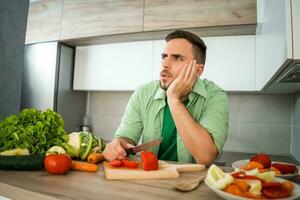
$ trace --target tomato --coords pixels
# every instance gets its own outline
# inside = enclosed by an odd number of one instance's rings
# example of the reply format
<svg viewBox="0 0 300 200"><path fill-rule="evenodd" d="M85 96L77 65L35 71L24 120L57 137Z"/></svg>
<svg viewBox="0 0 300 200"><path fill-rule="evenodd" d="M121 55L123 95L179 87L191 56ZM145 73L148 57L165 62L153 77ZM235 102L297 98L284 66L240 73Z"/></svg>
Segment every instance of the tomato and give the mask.
<svg viewBox="0 0 300 200"><path fill-rule="evenodd" d="M111 162L110 160L110 165L114 167L121 167L122 165L122 161L120 160L112 160Z"/></svg>
<svg viewBox="0 0 300 200"><path fill-rule="evenodd" d="M148 171L153 170L157 170L158 168L158 161L157 156L152 152L148 151L145 151L141 152L141 157L143 170Z"/></svg>
<svg viewBox="0 0 300 200"><path fill-rule="evenodd" d="M60 175L58 174L64 174L68 172L71 166L72 162L72 161L69 155L65 154L59 154L61 155L55 154L51 154L47 156L46 156L44 160L44 164L45 168L48 173Z"/></svg>
<svg viewBox="0 0 300 200"><path fill-rule="evenodd" d="M271 189L273 188L262 189L262 194L269 198L273 199L284 198L289 197L291 194L292 193L286 190L281 187L282 188Z"/></svg>
<svg viewBox="0 0 300 200"><path fill-rule="evenodd" d="M296 166L291 164L277 163L273 163L272 166L279 170L282 174L296 173L295 172L296 170Z"/></svg>
<svg viewBox="0 0 300 200"><path fill-rule="evenodd" d="M124 167L129 168L138 168L139 166L139 161L137 161L131 160L133 161L129 160L122 160L122 163Z"/></svg>

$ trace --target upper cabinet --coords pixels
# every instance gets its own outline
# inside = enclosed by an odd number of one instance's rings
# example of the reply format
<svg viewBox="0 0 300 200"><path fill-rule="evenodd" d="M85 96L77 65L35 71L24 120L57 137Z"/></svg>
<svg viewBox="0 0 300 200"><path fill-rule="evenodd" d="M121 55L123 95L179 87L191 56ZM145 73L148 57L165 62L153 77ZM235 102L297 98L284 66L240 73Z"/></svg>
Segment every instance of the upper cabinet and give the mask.
<svg viewBox="0 0 300 200"><path fill-rule="evenodd" d="M26 39L25 44L49 41L55 41L59 40L61 19L63 6L63 0L48 0L46 1L41 1L35 2L30 4L29 9L27 24Z"/></svg>
<svg viewBox="0 0 300 200"><path fill-rule="evenodd" d="M115 91L134 90L142 84L152 80L152 41L144 41L140 42L118 43L78 47L76 49L75 65L74 74L74 81L73 90L87 90L91 91L96 90L111 90Z"/></svg>
<svg viewBox="0 0 300 200"><path fill-rule="evenodd" d="M165 35L173 29L184 28L202 36L244 35L255 34L256 28L256 0L184 0L96 0L45 0L36 2L30 4L27 32L26 43L44 42L54 40L59 40L71 45L80 46L95 44L115 42L123 42L143 40L163 39Z"/></svg>
<svg viewBox="0 0 300 200"><path fill-rule="evenodd" d="M266 5L264 16L262 20L261 32L256 35L256 89L268 92L287 93L295 92L300 90L300 86L299 82L300 78L300 21L300 16L299 12L300 6L300 1L296 0L279 0L275 1L269 0Z"/></svg>
<svg viewBox="0 0 300 200"><path fill-rule="evenodd" d="M142 84L154 80L158 80L161 67L161 55L167 43L163 40L150 41L119 43L77 47L76 52L74 79L74 90L113 90L115 91L134 90ZM225 37L213 37L203 38L208 48L207 52L207 56L204 73L201 77L213 81L226 91L255 91L255 36L227 36Z"/></svg>
<svg viewBox="0 0 300 200"><path fill-rule="evenodd" d="M143 23L143 0L87 0L89 1L81 0L64 0L64 4L61 28L61 39L69 39L76 38L89 37L103 35L109 35L122 33L141 32Z"/></svg>
<svg viewBox="0 0 300 200"><path fill-rule="evenodd" d="M188 0L163 0L165 1L157 0L145 0L144 25L144 31L164 30L180 28L203 27L213 27L237 25L251 25L256 24L256 0L232 0L228 1L220 0L206 0L202 1Z"/></svg>

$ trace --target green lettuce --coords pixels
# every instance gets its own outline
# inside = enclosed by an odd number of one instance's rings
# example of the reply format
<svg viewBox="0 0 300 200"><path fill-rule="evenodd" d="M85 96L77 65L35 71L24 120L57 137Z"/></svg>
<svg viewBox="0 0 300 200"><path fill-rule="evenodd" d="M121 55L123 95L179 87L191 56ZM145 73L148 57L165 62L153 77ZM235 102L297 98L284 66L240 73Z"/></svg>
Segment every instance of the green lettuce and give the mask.
<svg viewBox="0 0 300 200"><path fill-rule="evenodd" d="M68 141L68 136L64 128L64 122L61 116L57 113L49 109L44 112L31 108L33 109L25 109L21 111L18 115L12 115L6 118L0 122L0 152L17 148L28 149L31 155L38 154L44 155L49 148L53 146L62 146L62 144Z"/></svg>

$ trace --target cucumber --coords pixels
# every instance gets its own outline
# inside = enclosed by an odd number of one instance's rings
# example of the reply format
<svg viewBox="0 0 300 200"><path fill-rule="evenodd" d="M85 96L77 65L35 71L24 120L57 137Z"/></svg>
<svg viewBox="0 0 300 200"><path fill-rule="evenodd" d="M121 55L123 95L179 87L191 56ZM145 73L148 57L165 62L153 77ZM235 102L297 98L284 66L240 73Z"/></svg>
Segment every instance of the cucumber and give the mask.
<svg viewBox="0 0 300 200"><path fill-rule="evenodd" d="M44 168L44 156L40 155L31 155L11 156L2 156L1 154L0 159L0 169L9 170L40 170Z"/></svg>

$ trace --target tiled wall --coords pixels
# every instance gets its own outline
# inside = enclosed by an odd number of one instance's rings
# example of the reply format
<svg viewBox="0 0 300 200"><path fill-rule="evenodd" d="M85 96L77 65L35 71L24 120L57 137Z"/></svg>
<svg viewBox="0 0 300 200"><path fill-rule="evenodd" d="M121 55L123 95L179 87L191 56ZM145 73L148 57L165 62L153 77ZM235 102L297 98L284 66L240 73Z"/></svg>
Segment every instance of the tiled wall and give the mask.
<svg viewBox="0 0 300 200"><path fill-rule="evenodd" d="M280 155L289 155L290 149L291 125L291 114L292 96L288 95L253 94L229 94L229 136L225 145L224 150L230 151L247 152L263 152Z"/></svg>
<svg viewBox="0 0 300 200"><path fill-rule="evenodd" d="M249 152L259 152L263 151L271 154L288 155L290 151L292 96L288 95L251 94L229 94L229 107L230 113L229 136L225 145L224 150L228 151ZM90 95L89 114L95 134L105 138L107 140L111 140L115 131L120 123L126 105L132 93L130 92L91 92ZM300 136L300 124L298 119L298 138ZM300 110L300 99L299 97L298 110ZM298 112L298 118L300 120L300 115Z"/></svg>
<svg viewBox="0 0 300 200"><path fill-rule="evenodd" d="M293 116L292 123L292 127L291 146L291 153L293 157L300 161L300 144L299 146L300 138L300 93L296 94L295 94L293 98L293 103L292 110L293 108L292 118Z"/></svg>

